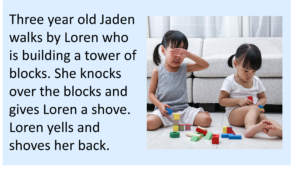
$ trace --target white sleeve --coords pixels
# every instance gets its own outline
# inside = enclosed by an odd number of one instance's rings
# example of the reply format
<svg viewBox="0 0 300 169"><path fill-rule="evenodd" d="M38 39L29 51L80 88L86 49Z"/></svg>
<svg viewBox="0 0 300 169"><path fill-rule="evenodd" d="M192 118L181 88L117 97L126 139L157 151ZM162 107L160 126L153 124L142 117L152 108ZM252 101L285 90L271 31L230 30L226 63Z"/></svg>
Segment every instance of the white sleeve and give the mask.
<svg viewBox="0 0 300 169"><path fill-rule="evenodd" d="M223 83L222 87L221 88L221 92L223 90L230 94L232 87L231 82L226 78Z"/></svg>
<svg viewBox="0 0 300 169"><path fill-rule="evenodd" d="M265 91L266 90L260 79L258 77L258 94L259 94Z"/></svg>

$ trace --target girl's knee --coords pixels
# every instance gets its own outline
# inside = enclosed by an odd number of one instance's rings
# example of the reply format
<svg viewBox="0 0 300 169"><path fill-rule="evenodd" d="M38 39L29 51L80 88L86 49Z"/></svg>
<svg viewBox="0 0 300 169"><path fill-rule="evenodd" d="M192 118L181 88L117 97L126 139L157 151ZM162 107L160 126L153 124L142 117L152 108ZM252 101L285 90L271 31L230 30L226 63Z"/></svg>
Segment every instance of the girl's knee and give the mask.
<svg viewBox="0 0 300 169"><path fill-rule="evenodd" d="M212 122L212 118L208 115L203 118L204 122L203 120L204 125L203 126L205 127L209 127L210 126Z"/></svg>
<svg viewBox="0 0 300 169"><path fill-rule="evenodd" d="M250 109L248 110L252 110L255 111L259 116L260 114L260 108L258 106L254 105L250 106Z"/></svg>
<svg viewBox="0 0 300 169"><path fill-rule="evenodd" d="M147 118L147 130L154 130L158 128L159 128L157 121L155 118L149 118L151 117Z"/></svg>
<svg viewBox="0 0 300 169"><path fill-rule="evenodd" d="M206 114L202 113L201 114L199 118L200 119L195 120L195 125L198 125L204 127L208 127L210 126L212 122L212 117L211 119L210 115L205 113Z"/></svg>

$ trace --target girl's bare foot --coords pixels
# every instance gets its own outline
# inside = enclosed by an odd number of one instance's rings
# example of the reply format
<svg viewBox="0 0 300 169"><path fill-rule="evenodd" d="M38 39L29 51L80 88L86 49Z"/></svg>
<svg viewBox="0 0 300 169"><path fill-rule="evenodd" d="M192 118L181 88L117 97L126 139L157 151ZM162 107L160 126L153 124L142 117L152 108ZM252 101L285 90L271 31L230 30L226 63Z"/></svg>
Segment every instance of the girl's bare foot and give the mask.
<svg viewBox="0 0 300 169"><path fill-rule="evenodd" d="M266 120L262 120L261 122L255 125L251 126L246 129L245 134L244 134L246 138L248 138L252 137L259 132L264 132L264 133L267 131L262 129L266 128L267 125L272 125L272 123L270 121Z"/></svg>
<svg viewBox="0 0 300 169"><path fill-rule="evenodd" d="M282 128L271 125L268 125L265 127L268 132L266 134L270 136L270 137L277 136L282 138Z"/></svg>

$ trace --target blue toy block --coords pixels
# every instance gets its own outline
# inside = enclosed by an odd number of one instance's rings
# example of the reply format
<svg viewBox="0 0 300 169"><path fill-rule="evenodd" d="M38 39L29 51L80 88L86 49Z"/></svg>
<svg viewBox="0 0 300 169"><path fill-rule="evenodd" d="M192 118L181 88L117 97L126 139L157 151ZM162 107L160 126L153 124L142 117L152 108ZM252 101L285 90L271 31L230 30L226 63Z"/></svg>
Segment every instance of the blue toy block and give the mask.
<svg viewBox="0 0 300 169"><path fill-rule="evenodd" d="M229 135L229 139L242 139L241 135Z"/></svg>
<svg viewBox="0 0 300 169"><path fill-rule="evenodd" d="M165 114L172 115L173 110L168 108L166 108L166 112L167 111L169 112Z"/></svg>
<svg viewBox="0 0 300 169"><path fill-rule="evenodd" d="M258 106L261 110L263 107L263 105L258 105Z"/></svg>
<svg viewBox="0 0 300 169"><path fill-rule="evenodd" d="M221 134L221 138L229 138L230 135L234 135L231 133L227 133L229 134L223 133Z"/></svg>

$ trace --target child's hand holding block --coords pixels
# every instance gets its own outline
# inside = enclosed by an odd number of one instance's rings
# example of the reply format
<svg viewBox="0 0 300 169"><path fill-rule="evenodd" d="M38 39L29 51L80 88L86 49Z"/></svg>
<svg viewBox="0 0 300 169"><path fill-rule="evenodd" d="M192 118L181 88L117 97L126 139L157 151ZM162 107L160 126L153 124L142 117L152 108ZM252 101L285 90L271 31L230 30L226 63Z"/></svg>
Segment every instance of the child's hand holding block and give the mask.
<svg viewBox="0 0 300 169"><path fill-rule="evenodd" d="M167 111L169 112L165 114L172 115L173 110L168 108L166 108L166 112Z"/></svg>

